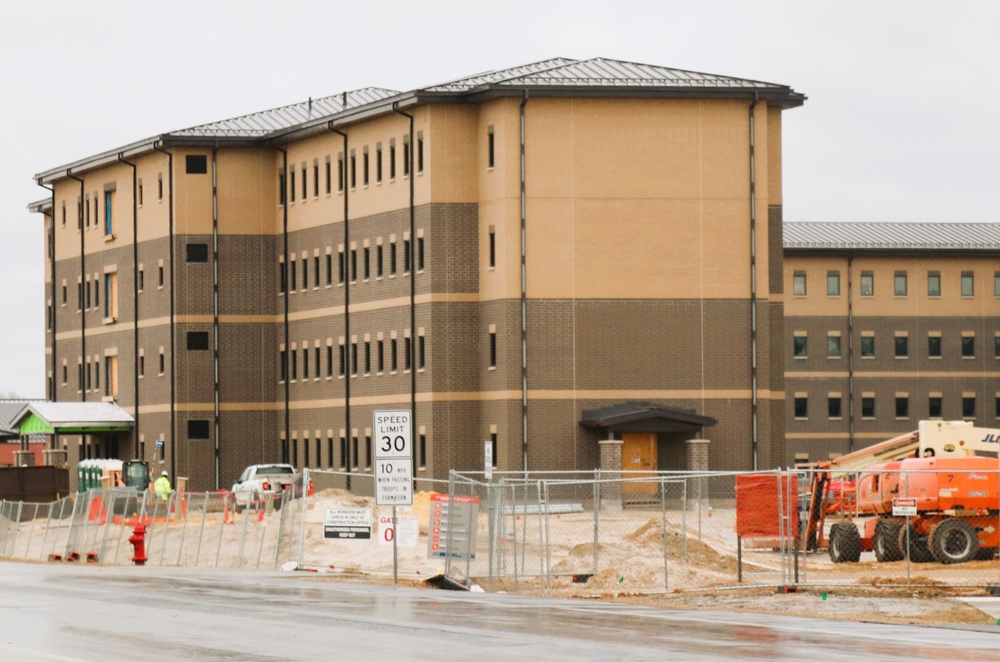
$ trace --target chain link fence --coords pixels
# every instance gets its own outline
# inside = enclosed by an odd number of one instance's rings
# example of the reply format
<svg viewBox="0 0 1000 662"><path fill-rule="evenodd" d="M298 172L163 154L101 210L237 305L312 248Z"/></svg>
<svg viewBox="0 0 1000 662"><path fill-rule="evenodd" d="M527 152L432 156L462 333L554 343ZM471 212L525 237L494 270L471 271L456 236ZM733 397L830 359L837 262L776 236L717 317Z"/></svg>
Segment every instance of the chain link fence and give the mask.
<svg viewBox="0 0 1000 662"><path fill-rule="evenodd" d="M130 565L133 551L128 540L137 524L145 524L148 564L162 565L272 569L294 560L301 568L357 576L399 576L416 581L442 575L467 588L547 595L593 595L611 592L661 592L755 586L778 588L891 585L981 587L1000 586L1000 476L998 471L902 471L891 468L847 475L811 470L750 473L642 473L570 472L452 473L448 481L416 478L412 507L377 506L373 473L307 470L304 477L314 493L287 502L271 497L237 514L227 493L172 493L166 501L153 494L124 490L94 490L47 504L0 502L0 556L35 561L59 559Z"/></svg>

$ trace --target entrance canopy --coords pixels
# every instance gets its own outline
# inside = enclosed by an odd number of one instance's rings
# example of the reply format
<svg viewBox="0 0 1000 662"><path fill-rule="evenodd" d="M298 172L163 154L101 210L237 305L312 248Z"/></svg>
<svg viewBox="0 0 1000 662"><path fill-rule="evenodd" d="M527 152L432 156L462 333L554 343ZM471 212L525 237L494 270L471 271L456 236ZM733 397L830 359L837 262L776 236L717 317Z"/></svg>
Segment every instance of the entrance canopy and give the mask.
<svg viewBox="0 0 1000 662"><path fill-rule="evenodd" d="M612 432L696 432L705 427L714 426L717 422L715 418L699 415L692 410L670 407L647 402L637 402L633 401L600 409L582 411L581 426L592 429L606 429Z"/></svg>
<svg viewBox="0 0 1000 662"><path fill-rule="evenodd" d="M34 402L26 405L11 422L12 427L18 428L21 435L38 434L61 434L130 431L134 426L134 419L124 410L115 403L105 402Z"/></svg>

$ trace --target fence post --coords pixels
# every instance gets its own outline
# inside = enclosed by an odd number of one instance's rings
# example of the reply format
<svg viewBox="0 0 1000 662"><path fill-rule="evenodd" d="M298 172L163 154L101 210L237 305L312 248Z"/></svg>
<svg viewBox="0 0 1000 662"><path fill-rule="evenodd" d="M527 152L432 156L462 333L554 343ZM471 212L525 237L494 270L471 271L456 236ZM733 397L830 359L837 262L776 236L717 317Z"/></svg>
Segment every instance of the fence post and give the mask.
<svg viewBox="0 0 1000 662"><path fill-rule="evenodd" d="M301 520L299 532L299 548L298 561L299 565L305 565L305 546L306 530L307 502L310 497L308 493L309 479L309 469L305 467L303 478L303 492L301 512Z"/></svg>
<svg viewBox="0 0 1000 662"><path fill-rule="evenodd" d="M597 574L599 565L599 554L600 502L601 498L600 493L600 469L595 470L595 476L592 493L592 502L594 514L594 534L593 557L593 563L592 574Z"/></svg>
<svg viewBox="0 0 1000 662"><path fill-rule="evenodd" d="M200 550L202 545L207 517L209 501L209 494L207 491L204 496L201 525L199 533L194 563L194 567L198 567L200 556ZM220 536L225 526L226 522L224 520L220 525ZM225 509L223 512L227 512Z"/></svg>
<svg viewBox="0 0 1000 662"><path fill-rule="evenodd" d="M668 540L666 524L666 501L665 480L661 475L660 483L661 505L661 536L663 548L664 574L664 587L665 591L669 590L668 567Z"/></svg>

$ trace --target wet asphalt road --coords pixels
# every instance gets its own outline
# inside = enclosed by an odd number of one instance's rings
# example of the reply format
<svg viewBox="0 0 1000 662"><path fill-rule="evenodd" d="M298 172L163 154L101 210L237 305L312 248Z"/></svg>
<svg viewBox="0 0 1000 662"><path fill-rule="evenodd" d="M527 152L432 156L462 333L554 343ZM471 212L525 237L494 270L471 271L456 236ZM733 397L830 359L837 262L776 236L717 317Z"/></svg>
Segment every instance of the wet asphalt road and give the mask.
<svg viewBox="0 0 1000 662"><path fill-rule="evenodd" d="M852 623L748 614L699 611L687 612L602 603L320 582L315 574L0 563L0 660L144 660L500 660L823 660L997 660L1000 656L1000 632Z"/></svg>

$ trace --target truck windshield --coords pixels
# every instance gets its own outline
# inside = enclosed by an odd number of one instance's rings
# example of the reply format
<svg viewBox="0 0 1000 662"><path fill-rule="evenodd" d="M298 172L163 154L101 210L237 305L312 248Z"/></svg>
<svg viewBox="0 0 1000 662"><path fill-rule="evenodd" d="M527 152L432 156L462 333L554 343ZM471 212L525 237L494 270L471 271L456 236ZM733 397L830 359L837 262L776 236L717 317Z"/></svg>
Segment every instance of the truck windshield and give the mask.
<svg viewBox="0 0 1000 662"><path fill-rule="evenodd" d="M269 475L284 474L289 475L294 474L293 468L289 466L278 466L274 467L260 467L257 472L258 475Z"/></svg>

